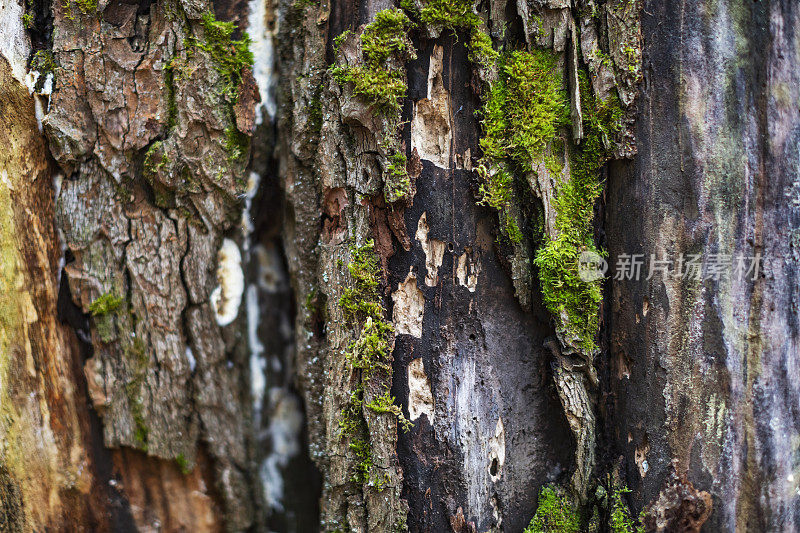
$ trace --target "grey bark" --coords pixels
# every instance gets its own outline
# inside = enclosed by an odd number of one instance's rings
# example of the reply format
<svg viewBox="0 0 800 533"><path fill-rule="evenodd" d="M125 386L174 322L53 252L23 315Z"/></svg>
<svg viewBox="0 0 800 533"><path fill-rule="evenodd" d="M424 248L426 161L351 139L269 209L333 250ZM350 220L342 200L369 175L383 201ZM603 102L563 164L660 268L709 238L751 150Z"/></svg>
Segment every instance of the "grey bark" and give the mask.
<svg viewBox="0 0 800 533"><path fill-rule="evenodd" d="M638 124L639 157L630 164L611 168L607 197L606 232L611 258L623 252L677 256L682 254L762 256L765 264L754 280L726 275L718 280L695 281L657 277L647 282L614 281L607 299L610 377L609 433L619 452L627 459L627 475L637 508L657 499L671 502L673 515L691 519L693 501L670 497L670 485L680 486L680 478L711 494L713 508L706 531L792 531L800 527L800 512L797 479L798 388L797 269L797 67L800 62L797 44L798 13L796 4L777 2L651 2L642 13L645 50L645 78Z"/></svg>

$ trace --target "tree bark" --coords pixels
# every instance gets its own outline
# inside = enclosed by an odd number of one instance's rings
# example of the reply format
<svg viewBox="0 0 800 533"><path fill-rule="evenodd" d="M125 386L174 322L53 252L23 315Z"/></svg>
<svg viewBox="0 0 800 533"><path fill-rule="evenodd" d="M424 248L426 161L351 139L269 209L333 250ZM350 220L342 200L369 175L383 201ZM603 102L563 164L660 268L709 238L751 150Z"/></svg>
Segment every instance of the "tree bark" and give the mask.
<svg viewBox="0 0 800 533"><path fill-rule="evenodd" d="M550 488L581 531L680 531L791 531L800 528L798 453L798 250L798 14L789 2L564 0L471 3L461 0L297 0L236 2L196 0L0 2L0 256L0 531L491 531L556 530L540 504ZM613 267L626 257L762 257L762 269L743 278L651 276L586 278L582 263L604 259Z"/></svg>

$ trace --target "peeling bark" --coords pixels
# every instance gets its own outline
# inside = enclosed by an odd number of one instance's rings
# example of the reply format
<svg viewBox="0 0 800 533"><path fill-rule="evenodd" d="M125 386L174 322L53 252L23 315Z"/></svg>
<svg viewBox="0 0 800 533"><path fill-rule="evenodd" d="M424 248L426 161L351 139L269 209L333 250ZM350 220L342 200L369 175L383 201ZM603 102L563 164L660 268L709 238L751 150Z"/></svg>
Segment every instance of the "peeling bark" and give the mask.
<svg viewBox="0 0 800 533"><path fill-rule="evenodd" d="M800 527L797 392L798 150L798 18L794 4L776 1L524 0L475 3L460 0L356 1L60 0L0 4L0 379L0 531L85 530L105 531L522 531L545 511L548 494L580 531L619 531L618 518L639 516L646 531L791 531ZM624 255L764 257L763 266L747 278L583 278L582 268L602 262L604 249L612 266Z"/></svg>

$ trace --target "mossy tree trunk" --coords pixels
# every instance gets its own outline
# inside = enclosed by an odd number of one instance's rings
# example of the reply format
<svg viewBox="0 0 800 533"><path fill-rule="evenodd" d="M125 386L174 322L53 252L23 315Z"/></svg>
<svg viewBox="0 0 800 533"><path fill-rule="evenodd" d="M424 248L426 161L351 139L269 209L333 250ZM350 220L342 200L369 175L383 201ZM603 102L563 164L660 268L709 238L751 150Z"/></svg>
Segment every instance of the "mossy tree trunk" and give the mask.
<svg viewBox="0 0 800 533"><path fill-rule="evenodd" d="M788 531L800 528L797 288L798 238L798 17L793 3L748 1L528 0L471 3L467 0L298 0L109 2L105 1L2 2L0 52L0 428L0 530L314 531L520 531L561 524L562 531L633 531L639 510L647 531ZM625 254L762 256L763 270L744 279L662 277L602 280L580 266L601 261L607 251L612 268Z"/></svg>

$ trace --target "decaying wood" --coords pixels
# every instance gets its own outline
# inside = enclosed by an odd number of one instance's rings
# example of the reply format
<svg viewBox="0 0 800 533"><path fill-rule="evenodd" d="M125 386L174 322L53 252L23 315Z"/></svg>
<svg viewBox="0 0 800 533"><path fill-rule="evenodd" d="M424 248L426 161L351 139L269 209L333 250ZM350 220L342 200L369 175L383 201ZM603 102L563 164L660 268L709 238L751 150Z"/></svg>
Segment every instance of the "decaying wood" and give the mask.
<svg viewBox="0 0 800 533"><path fill-rule="evenodd" d="M800 528L797 285L800 221L798 81L800 20L794 6L782 1L496 0L470 5L495 51L547 49L553 55L571 122L515 182L508 210L526 235L518 241L504 239L503 220L481 200L486 169L479 112L502 72L472 55L469 28L419 22L419 10L434 3L416 0L401 6L417 20L385 62L408 85L399 109L381 110L340 73L368 65L362 32L392 3L294 0L241 2L200 0L0 2L0 455L0 530L285 531L347 531L521 531L531 522L542 486L560 485L587 525L592 511L609 518L609 489L630 488L623 498L649 531L786 531ZM594 238L612 263L624 254L762 257L762 267L749 277L607 279L596 348L590 348L544 306L535 260L540 242L560 237L555 201L588 134L586 98L619 98L619 128L604 136L603 195L594 214ZM347 309L364 248L374 255L372 314L366 319ZM379 320L387 328L385 352L372 368L358 367L356 349ZM408 184L391 184L390 157L403 154ZM254 33L252 70L237 45L246 27Z"/></svg>

